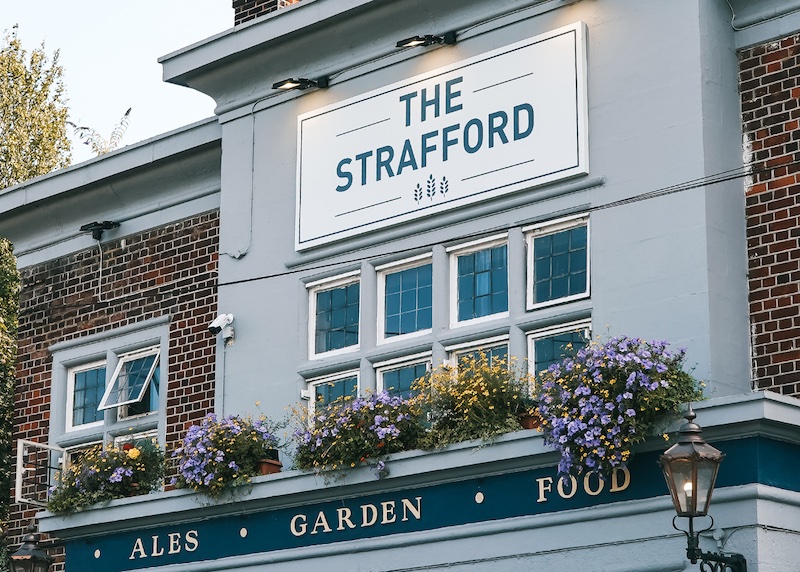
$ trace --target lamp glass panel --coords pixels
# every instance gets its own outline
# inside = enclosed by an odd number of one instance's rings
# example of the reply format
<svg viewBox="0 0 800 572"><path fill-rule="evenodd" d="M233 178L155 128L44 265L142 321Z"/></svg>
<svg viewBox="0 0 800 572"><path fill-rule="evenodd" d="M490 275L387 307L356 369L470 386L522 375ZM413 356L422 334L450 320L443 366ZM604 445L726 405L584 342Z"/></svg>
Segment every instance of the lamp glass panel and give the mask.
<svg viewBox="0 0 800 572"><path fill-rule="evenodd" d="M693 514L695 509L696 489L693 477L693 464L690 459L682 458L668 460L668 472L665 473L676 510L679 515L683 516Z"/></svg>
<svg viewBox="0 0 800 572"><path fill-rule="evenodd" d="M705 458L695 461L697 473L696 478L696 510L699 515L705 515L708 511L711 495L714 485L719 465L719 461Z"/></svg>

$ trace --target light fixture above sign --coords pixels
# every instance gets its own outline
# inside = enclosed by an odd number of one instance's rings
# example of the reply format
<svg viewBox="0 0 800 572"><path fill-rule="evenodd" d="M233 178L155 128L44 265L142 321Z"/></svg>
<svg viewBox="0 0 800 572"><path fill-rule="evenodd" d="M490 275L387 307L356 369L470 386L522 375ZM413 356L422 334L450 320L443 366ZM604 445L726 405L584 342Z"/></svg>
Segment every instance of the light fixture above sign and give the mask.
<svg viewBox="0 0 800 572"><path fill-rule="evenodd" d="M329 83L328 77L322 77L315 80L314 79L300 78L289 78L276 82L272 85L272 89L287 90L297 89L298 90L304 90L311 87L324 88L328 87Z"/></svg>
<svg viewBox="0 0 800 572"><path fill-rule="evenodd" d="M427 46L435 44L439 44L452 45L456 43L456 31L451 31L441 36L437 35L420 35L407 38L396 43L396 48L405 48L423 46Z"/></svg>

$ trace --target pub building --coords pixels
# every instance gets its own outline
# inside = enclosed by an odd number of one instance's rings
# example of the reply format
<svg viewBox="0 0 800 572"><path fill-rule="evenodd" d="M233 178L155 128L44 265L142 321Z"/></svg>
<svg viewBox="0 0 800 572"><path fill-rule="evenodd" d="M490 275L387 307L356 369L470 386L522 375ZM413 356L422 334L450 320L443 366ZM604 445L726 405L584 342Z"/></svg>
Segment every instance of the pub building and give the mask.
<svg viewBox="0 0 800 572"><path fill-rule="evenodd" d="M559 478L557 453L535 429L511 432L484 446L475 441L392 455L377 479L374 465L358 466L331 479L294 468L287 454L283 470L216 498L175 488L108 502L67 515L52 515L43 508L56 470L39 471L33 459L45 456L52 466L86 445L148 435L172 452L192 425L209 413L284 416L287 407L310 407L330 394L407 393L411 380L468 352L513 356L537 372L561 358L564 346L619 335L666 341L685 350L691 374L705 383L704 400L693 405L704 440L724 453L709 512L693 553L737 555L750 571L795 570L800 559L800 201L796 183L800 14L794 1L654 0L321 0L235 2L235 26L160 59L164 80L214 97L216 116L8 189L0 196L0 233L13 242L21 275L19 345L14 436L18 460L8 534L9 552L15 551L33 518L56 570L193 572L225 570L586 570L632 572L695 570L658 460L669 444L657 435L638 445L628 466L608 477ZM119 367L143 360L153 368L134 402L121 405ZM689 422L684 446L703 444ZM545 245L568 244L567 254Z"/></svg>

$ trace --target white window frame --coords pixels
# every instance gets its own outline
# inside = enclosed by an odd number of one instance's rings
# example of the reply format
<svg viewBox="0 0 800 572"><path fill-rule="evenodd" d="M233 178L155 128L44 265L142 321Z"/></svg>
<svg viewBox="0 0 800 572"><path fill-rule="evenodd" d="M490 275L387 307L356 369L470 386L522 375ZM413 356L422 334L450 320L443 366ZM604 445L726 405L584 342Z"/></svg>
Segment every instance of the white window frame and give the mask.
<svg viewBox="0 0 800 572"><path fill-rule="evenodd" d="M467 342L444 347L447 354L447 358L446 365L457 368L458 364L457 356L461 353L471 353L478 350L487 350L504 345L508 348L508 354L510 358L510 335L506 334L483 339L475 342Z"/></svg>
<svg viewBox="0 0 800 572"><path fill-rule="evenodd" d="M501 312L467 320L458 321L458 257L463 255L504 245L509 246L509 238L508 233L503 233L454 246L446 249L450 259L450 282L449 287L450 309L450 327L455 328L509 317L509 311ZM509 290L508 305L510 309L510 276L506 276ZM507 274L510 270L510 259L508 259L507 268Z"/></svg>
<svg viewBox="0 0 800 572"><path fill-rule="evenodd" d="M358 370L347 370L349 371L339 372L333 374L315 378L308 380L307 385L308 389L302 393L302 397L310 402L308 404L309 417L313 417L316 408L315 389L318 386L338 381L355 377L356 379L356 396L360 395L361 389L361 382Z"/></svg>
<svg viewBox="0 0 800 572"><path fill-rule="evenodd" d="M432 253L429 253L376 267L377 277L378 300L377 315L377 344L391 343L425 335L432 333L432 327L414 332L392 336L387 338L385 334L385 317L386 279L387 275L402 271L427 265L431 265L433 278L433 260Z"/></svg>
<svg viewBox="0 0 800 572"><path fill-rule="evenodd" d="M359 350L362 336L362 302L361 271L357 270L329 278L316 281L306 284L309 304L308 325L308 349L309 359L315 359L343 354L351 353ZM359 308L358 331L358 343L346 347L319 353L316 352L316 293L346 286L359 282Z"/></svg>
<svg viewBox="0 0 800 572"><path fill-rule="evenodd" d="M536 375L535 340L548 337L562 333L584 330L587 341L591 341L592 331L591 319L584 319L562 324L539 330L534 331L527 334L528 354L528 370L531 375Z"/></svg>
<svg viewBox="0 0 800 572"><path fill-rule="evenodd" d="M118 448L129 442L134 442L146 439L158 439L158 430L150 430L142 432L130 434L126 434L115 436L113 440L113 446Z"/></svg>
<svg viewBox="0 0 800 572"><path fill-rule="evenodd" d="M528 226L521 229L525 234L527 251L526 256L527 260L526 293L526 310L532 310L565 303L590 297L591 279L591 267L590 220L588 214L581 214L549 222ZM584 292L556 299L538 303L534 301L535 274L534 263L534 242L536 238L576 228L581 226L586 226L587 237L586 256L586 288Z"/></svg>
<svg viewBox="0 0 800 572"><path fill-rule="evenodd" d="M96 427L101 427L104 423L103 419L93 422L75 425L73 424L74 404L75 378L75 374L101 367L106 367L106 380L104 384L107 389L107 378L108 374L107 367L107 361L103 359L69 367L67 371L66 417L65 420L65 428L67 432L81 430Z"/></svg>
<svg viewBox="0 0 800 572"><path fill-rule="evenodd" d="M106 390L100 403L97 410L103 410L119 408L135 403L139 403L145 394L151 382L157 368L160 367L160 346L158 345L130 352L120 354L115 370L109 382L107 383ZM109 404L108 401L113 394L119 395L119 389L118 385L122 369L125 364L153 355L156 356L148 373L144 383L137 396L129 399ZM158 412L157 411L147 412L149 414Z"/></svg>
<svg viewBox="0 0 800 572"><path fill-rule="evenodd" d="M383 376L387 371L399 369L404 367L413 366L424 363L426 366L426 372L432 371L432 351L428 351L392 359L377 363L373 366L376 372L376 391L379 393L384 391L384 385Z"/></svg>

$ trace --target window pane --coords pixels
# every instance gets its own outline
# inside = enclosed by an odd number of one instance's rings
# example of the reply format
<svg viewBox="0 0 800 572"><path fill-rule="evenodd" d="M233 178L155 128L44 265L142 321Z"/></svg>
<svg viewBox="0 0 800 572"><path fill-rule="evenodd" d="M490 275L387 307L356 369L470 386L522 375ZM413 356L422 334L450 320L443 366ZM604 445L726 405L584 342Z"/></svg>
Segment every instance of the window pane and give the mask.
<svg viewBox="0 0 800 572"><path fill-rule="evenodd" d="M382 377L384 390L391 395L400 397L407 399L413 395L412 388L413 382L417 379L423 377L427 372L427 363L420 363L418 364L410 365L383 372Z"/></svg>
<svg viewBox="0 0 800 572"><path fill-rule="evenodd" d="M534 302L539 303L584 293L587 289L587 230L585 225L575 228L536 238L533 242L533 294Z"/></svg>
<svg viewBox="0 0 800 572"><path fill-rule="evenodd" d="M321 353L358 344L359 302L360 284L356 283L316 293L316 314L315 353Z"/></svg>
<svg viewBox="0 0 800 572"><path fill-rule="evenodd" d="M458 291L458 320L462 321L507 311L508 305L507 245L496 247L464 255L458 256L459 276L457 285ZM466 259L474 260L472 264L461 263ZM472 272L461 271L464 268L473 268Z"/></svg>
<svg viewBox="0 0 800 572"><path fill-rule="evenodd" d="M160 364L154 371L153 376L142 399L138 402L132 403L127 406L127 416L139 415L158 411L159 405Z"/></svg>
<svg viewBox="0 0 800 572"><path fill-rule="evenodd" d="M460 364L462 360L467 359L479 360L482 352L485 356L490 367L498 360L507 361L508 347L507 345L499 345L487 349L481 348L470 350L456 354L458 364Z"/></svg>
<svg viewBox="0 0 800 572"><path fill-rule="evenodd" d="M103 420L103 412L98 407L105 389L106 375L106 369L104 365L93 369L75 372L73 379L73 400L72 425L77 426Z"/></svg>
<svg viewBox="0 0 800 572"><path fill-rule="evenodd" d="M422 266L411 268L388 274L386 278L384 336L389 337L431 328L430 319L432 302L431 293L432 268L430 263ZM396 297L390 294L388 286L390 282L400 284L399 305Z"/></svg>
<svg viewBox="0 0 800 572"><path fill-rule="evenodd" d="M536 373L546 370L550 365L560 362L565 358L574 354L586 345L588 341L585 336L584 330L576 330L578 331L565 332L534 340L534 358L535 360L534 369Z"/></svg>
<svg viewBox="0 0 800 572"><path fill-rule="evenodd" d="M335 401L346 396L355 396L357 393L357 377L346 378L318 384L314 386L314 393L315 407L319 408L323 408Z"/></svg>
<svg viewBox="0 0 800 572"><path fill-rule="evenodd" d="M143 389L156 357L155 355L149 355L123 364L118 375L117 381L118 395L119 395L118 402L126 401L138 398Z"/></svg>

